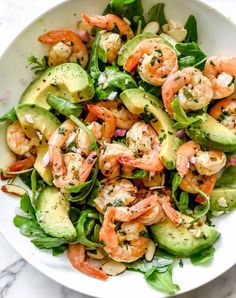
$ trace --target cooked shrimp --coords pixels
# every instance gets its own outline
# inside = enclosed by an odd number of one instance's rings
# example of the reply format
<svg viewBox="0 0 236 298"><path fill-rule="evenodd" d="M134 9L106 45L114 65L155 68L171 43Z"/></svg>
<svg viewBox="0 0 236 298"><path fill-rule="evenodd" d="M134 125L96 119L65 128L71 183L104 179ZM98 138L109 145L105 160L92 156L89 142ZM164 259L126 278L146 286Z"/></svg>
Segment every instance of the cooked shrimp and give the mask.
<svg viewBox="0 0 236 298"><path fill-rule="evenodd" d="M129 180L125 179L120 179L122 180L111 180L106 183L100 191L98 195L95 200L94 200L96 204L96 208L99 212L104 213L107 207L111 205L116 206L122 206L122 205L126 206L132 203L136 198L137 189L136 188Z"/></svg>
<svg viewBox="0 0 236 298"><path fill-rule="evenodd" d="M151 208L143 214L136 219L136 221L137 221L145 225L145 226L152 225L159 222L164 221L166 217L162 207L161 206L157 201L156 204Z"/></svg>
<svg viewBox="0 0 236 298"><path fill-rule="evenodd" d="M156 150L151 150L148 154L144 154L141 158L134 159L133 157L129 156L120 156L118 159L119 162L124 165L127 165L138 168L143 170L155 172L156 171L161 171L165 168L164 167L160 160L158 151Z"/></svg>
<svg viewBox="0 0 236 298"><path fill-rule="evenodd" d="M138 121L139 117L139 116L132 113L124 106L120 100L117 100L113 101L100 101L95 105L102 107L103 107L111 111L116 118L117 121L116 126L118 128L125 129L129 129ZM87 122L92 122L90 121L89 121Z"/></svg>
<svg viewBox="0 0 236 298"><path fill-rule="evenodd" d="M108 279L108 276L101 270L91 265L90 263L86 262L85 247L84 245L78 244L69 244L67 252L68 252L68 257L72 265L78 270L92 277L98 278L99 279L104 280Z"/></svg>
<svg viewBox="0 0 236 298"><path fill-rule="evenodd" d="M49 65L56 65L64 63L68 61L71 62L75 62L79 61L80 65L85 68L88 62L88 53L87 49L79 35L69 30L65 30L61 29L63 30L58 30L50 31L43 35L39 36L39 41L44 44L50 45L51 47L49 51L49 57L48 61Z"/></svg>
<svg viewBox="0 0 236 298"><path fill-rule="evenodd" d="M101 47L101 48L105 49L108 63L111 64L117 60L118 54L119 51L122 45L122 43L120 35L116 33L108 32L100 32L101 36L99 44Z"/></svg>
<svg viewBox="0 0 236 298"><path fill-rule="evenodd" d="M108 14L104 16L98 15L93 15L81 14L83 21L88 23L89 25L110 31L115 28L117 27L119 30L120 35L123 35L127 37L127 39L131 39L134 35L134 34L128 23L122 19L117 16L112 14Z"/></svg>
<svg viewBox="0 0 236 298"><path fill-rule="evenodd" d="M80 154L72 153L67 153L63 155L62 156L60 152L58 158L63 158L62 159L63 165L62 164L63 169L65 169L61 175L57 175L53 172L54 179L53 182L55 186L61 189L62 189L80 184L86 181L90 174L97 159L97 155L96 151L92 151L85 160L82 158ZM57 158L56 154L55 159Z"/></svg>
<svg viewBox="0 0 236 298"><path fill-rule="evenodd" d="M139 76L145 81L153 85L160 86L165 82L167 76L178 70L178 62L176 54L171 48L161 43L155 38L151 39L147 39L140 42L133 52L127 59L124 65L124 69L131 73L138 65Z"/></svg>
<svg viewBox="0 0 236 298"><path fill-rule="evenodd" d="M29 152L31 148L35 146L39 146L39 140L37 137L30 139L27 138L23 129L21 126L19 121L15 121L9 125L7 129L6 138L7 144L11 151L18 155L23 155L28 152Z"/></svg>
<svg viewBox="0 0 236 298"><path fill-rule="evenodd" d="M144 225L140 223L134 221L123 223L118 231L116 231L116 226L114 223L114 217L116 212L115 208L108 208L105 214L104 220L99 234L100 240L105 243L104 250L108 253L109 257L113 259L118 262L132 262L140 258L145 254L148 244L148 238L145 237L147 231Z"/></svg>
<svg viewBox="0 0 236 298"><path fill-rule="evenodd" d="M203 75L201 71L193 67L187 67L172 74L168 76L162 87L162 96L165 107L170 116L173 116L173 112L171 104L174 99L175 95L177 95L181 105L184 110L189 111L189 110L196 111L201 109L207 106L211 101L213 97L213 91L211 82L208 78Z"/></svg>
<svg viewBox="0 0 236 298"><path fill-rule="evenodd" d="M120 172L120 168L121 166L118 160L118 158L122 157L122 156L134 158L134 153L130 149L123 145L115 143L112 144L106 143L102 149L100 154L99 163L99 168L104 176L108 177L109 178L113 178L119 176Z"/></svg>
<svg viewBox="0 0 236 298"><path fill-rule="evenodd" d="M91 152L90 147L91 142L86 132L82 129L78 129L76 133L75 139L78 150L79 151L80 151L86 155L87 155ZM87 127L92 133L96 141L98 141L102 139L102 125L96 122L91 122Z"/></svg>
<svg viewBox="0 0 236 298"><path fill-rule="evenodd" d="M111 111L103 107L100 107L96 105L90 104L88 105L87 105L89 112L93 114L100 119L101 119L104 121L102 129L102 139L105 141L110 142L112 137L113 137L116 127L116 126L117 121L116 118Z"/></svg>
<svg viewBox="0 0 236 298"><path fill-rule="evenodd" d="M235 88L234 84L234 80L236 76L236 57L228 56L212 56L207 59L204 70L203 72L206 77L209 78L212 83L213 87L213 97L214 99L218 99L226 97L230 95L234 92Z"/></svg>
<svg viewBox="0 0 236 298"><path fill-rule="evenodd" d="M217 120L221 122L224 126L236 133L236 98L230 97L228 97L218 102L210 109L209 114Z"/></svg>
<svg viewBox="0 0 236 298"><path fill-rule="evenodd" d="M187 174L183 177L181 182L179 186L183 191L194 194L198 193L198 189L204 192L205 194L209 196L212 192L214 188L216 181L217 177L216 174L210 176L202 175L198 173L193 165L192 164ZM196 201L200 203L205 202L205 199L198 195L196 199Z"/></svg>
<svg viewBox="0 0 236 298"><path fill-rule="evenodd" d="M31 154L32 153L27 153L23 159L19 160L16 162L10 165L7 169L7 171L12 172L16 172L28 169L32 167L33 167L36 157Z"/></svg>
<svg viewBox="0 0 236 298"><path fill-rule="evenodd" d="M148 153L153 149L157 148L158 147L159 141L158 136L156 132L152 127L151 125L147 124L146 124L142 121L138 121L130 128L126 135L127 143L129 148L135 152L139 154L143 154Z"/></svg>
<svg viewBox="0 0 236 298"><path fill-rule="evenodd" d="M224 153L219 151L212 150L208 151L202 151L199 145L193 141L189 141L181 145L178 149L176 153L176 164L177 170L182 177L187 174L190 166L190 163L194 164L199 174L202 175L210 176L219 172L225 165L226 161L226 157Z"/></svg>

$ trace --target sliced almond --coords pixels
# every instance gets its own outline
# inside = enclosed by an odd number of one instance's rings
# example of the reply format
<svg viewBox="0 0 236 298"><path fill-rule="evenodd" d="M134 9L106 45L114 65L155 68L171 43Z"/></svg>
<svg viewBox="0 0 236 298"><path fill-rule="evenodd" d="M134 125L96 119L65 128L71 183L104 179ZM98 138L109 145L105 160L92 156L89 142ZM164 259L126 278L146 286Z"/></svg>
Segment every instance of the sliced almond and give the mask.
<svg viewBox="0 0 236 298"><path fill-rule="evenodd" d="M4 192L13 194L19 196L21 196L28 192L24 189L24 188L17 185L11 184L8 184L1 186L1 190Z"/></svg>
<svg viewBox="0 0 236 298"><path fill-rule="evenodd" d="M174 38L177 42L182 42L185 38L187 34L187 30L185 29L173 29L168 31L168 35L169 35Z"/></svg>
<svg viewBox="0 0 236 298"><path fill-rule="evenodd" d="M104 255L98 250L95 251L97 252L93 251L89 251L88 249L87 253L87 257L88 256L91 258L98 260L100 260L104 259Z"/></svg>
<svg viewBox="0 0 236 298"><path fill-rule="evenodd" d="M120 274L126 270L126 266L122 263L117 262L113 260L109 260L109 261L105 263L102 267L102 269L106 274L111 276L115 276Z"/></svg>
<svg viewBox="0 0 236 298"><path fill-rule="evenodd" d="M156 247L155 243L150 239L149 240L149 241L146 253L145 252L145 257L147 261L151 261L153 258L155 253Z"/></svg>
<svg viewBox="0 0 236 298"><path fill-rule="evenodd" d="M160 27L158 22L154 21L150 22L145 26L145 28L143 29L143 33L148 32L155 34L157 34L157 31L158 33Z"/></svg>

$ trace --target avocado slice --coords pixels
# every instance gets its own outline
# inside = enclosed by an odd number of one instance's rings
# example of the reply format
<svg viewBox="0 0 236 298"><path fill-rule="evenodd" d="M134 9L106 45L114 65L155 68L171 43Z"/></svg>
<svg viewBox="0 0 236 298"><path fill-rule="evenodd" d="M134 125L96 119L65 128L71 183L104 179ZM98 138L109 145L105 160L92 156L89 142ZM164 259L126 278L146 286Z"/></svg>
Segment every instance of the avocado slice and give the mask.
<svg viewBox="0 0 236 298"><path fill-rule="evenodd" d="M55 95L64 97L74 103L82 102L91 99L94 95L94 87L91 79L85 70L81 66L76 63L66 63L56 66L50 67L44 71L41 75L31 82L27 89L23 93L20 99L20 103L25 103L36 104L45 108L49 109L50 107L47 102L46 99L49 92Z"/></svg>
<svg viewBox="0 0 236 298"><path fill-rule="evenodd" d="M227 152L231 152L236 150L236 135L231 131L208 114L206 121L202 122L196 122L188 127L186 130L187 135L193 140L205 147L222 151Z"/></svg>
<svg viewBox="0 0 236 298"><path fill-rule="evenodd" d="M68 239L68 240L76 238L76 231L70 219L68 214L70 207L70 202L66 200L61 192L54 187L46 187L39 195L36 204L36 215L38 222L44 231L48 234L54 237Z"/></svg>
<svg viewBox="0 0 236 298"><path fill-rule="evenodd" d="M32 104L20 104L15 107L16 114L19 121L27 136L27 137L32 138L36 137L36 131L40 131L46 139L47 141L60 124L60 121L51 113L46 109L40 106L39 106Z"/></svg>
<svg viewBox="0 0 236 298"><path fill-rule="evenodd" d="M132 39L128 41L124 44L120 50L117 63L118 63L119 66L123 66L123 65L127 58L131 55L133 51L139 43L143 40L157 37L158 36L154 34L149 32L147 32L137 35Z"/></svg>
<svg viewBox="0 0 236 298"><path fill-rule="evenodd" d="M1 143L0 150L0 156L2 157L0 160L0 169L5 169L5 170L11 165L16 162L16 156L9 148L7 144L6 138L8 123L6 122L2 123L0 123L0 145Z"/></svg>
<svg viewBox="0 0 236 298"><path fill-rule="evenodd" d="M189 257L195 254L205 250L213 245L219 237L221 235L214 228L206 225L199 226L201 237L197 238L190 232L192 228L190 229L185 225L181 225L177 227L168 219L164 221L151 226L151 230L153 237L154 241L162 248L171 253L179 257ZM181 215L186 222L191 222L193 218L183 215Z"/></svg>
<svg viewBox="0 0 236 298"><path fill-rule="evenodd" d="M223 188L218 188L214 189L211 195L210 200L210 210L213 211L222 211L227 212L231 211L236 208L236 188L233 188L225 187Z"/></svg>
<svg viewBox="0 0 236 298"><path fill-rule="evenodd" d="M236 187L236 166L229 166L225 167L222 173L218 179L217 179L216 183L216 187L225 187L227 186L232 187Z"/></svg>
<svg viewBox="0 0 236 298"><path fill-rule="evenodd" d="M43 160L46 153L47 155L48 149L48 145L44 144L46 145L42 145L37 148L37 157L34 164L34 167L42 178L47 184L51 186L52 184L53 177L51 168L49 165L45 167L44 165L44 161Z"/></svg>
<svg viewBox="0 0 236 298"><path fill-rule="evenodd" d="M173 123L171 118L169 116L165 111L162 102L154 96L140 89L128 89L121 93L120 97L124 104L130 112L140 115L145 110L147 110L153 114L156 119L150 121L150 123L156 131L159 137L160 143L160 157L162 161L166 168L170 170L175 168L176 151L180 144L180 139L175 136L176 131L172 127Z"/></svg>

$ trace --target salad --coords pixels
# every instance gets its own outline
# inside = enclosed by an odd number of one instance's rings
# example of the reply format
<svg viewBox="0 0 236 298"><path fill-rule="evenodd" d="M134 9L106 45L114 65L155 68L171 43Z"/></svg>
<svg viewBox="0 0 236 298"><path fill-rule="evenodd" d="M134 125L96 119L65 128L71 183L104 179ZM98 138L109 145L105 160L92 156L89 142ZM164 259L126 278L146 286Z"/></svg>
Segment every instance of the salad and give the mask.
<svg viewBox="0 0 236 298"><path fill-rule="evenodd" d="M172 273L174 264L184 265L183 258L189 258L194 266L210 262L214 255L214 245L220 235L210 219L233 210L236 206L235 176L236 172L236 103L234 80L236 76L236 56L206 56L198 44L197 20L192 14L183 25L166 17L163 3L155 4L144 18L141 0L122 1L112 0L101 15L90 15L82 13L75 32L65 28L44 32L38 37L39 47L44 47L47 54L42 58L36 58L32 53L27 59L36 76L20 97L20 102L7 113L0 117L6 141L4 166L1 170L1 179L7 181L0 190L21 197L20 204L13 221L23 235L31 238L31 242L38 248L51 250L54 256L67 252L69 263L76 269L92 277L104 280L130 270L141 272L149 285L158 290L174 295L180 288L173 282Z"/></svg>

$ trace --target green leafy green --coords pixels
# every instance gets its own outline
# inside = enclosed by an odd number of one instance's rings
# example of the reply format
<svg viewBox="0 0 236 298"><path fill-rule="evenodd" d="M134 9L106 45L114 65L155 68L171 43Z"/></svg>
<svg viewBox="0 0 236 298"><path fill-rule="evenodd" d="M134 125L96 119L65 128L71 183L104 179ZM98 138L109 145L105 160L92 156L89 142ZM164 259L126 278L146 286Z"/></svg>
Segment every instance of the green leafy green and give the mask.
<svg viewBox="0 0 236 298"><path fill-rule="evenodd" d="M204 192L199 189L195 189L197 193L198 193L204 198L206 202L203 204L196 207L195 206L194 212L196 215L191 223L197 222L200 218L207 214L210 208L210 200L209 196L207 196Z"/></svg>
<svg viewBox="0 0 236 298"><path fill-rule="evenodd" d="M136 30L138 26L139 20L142 20L143 26L144 28L145 24L145 21L143 15L143 8L141 0L111 0L109 5L107 7L103 13L104 15L109 13L113 13L118 16L122 17L126 17L131 23L131 28L135 30Z"/></svg>
<svg viewBox="0 0 236 298"><path fill-rule="evenodd" d="M96 205L94 201L98 195L99 191L101 190L102 186L99 181L98 179L97 179L90 193L87 201L89 206L95 207L95 205Z"/></svg>
<svg viewBox="0 0 236 298"><path fill-rule="evenodd" d="M48 93L47 99L46 99L48 104L60 114L69 117L72 115L76 116L74 117L79 117L81 114L83 110L83 105L70 102L70 101L58 96L56 96L50 93Z"/></svg>
<svg viewBox="0 0 236 298"><path fill-rule="evenodd" d="M218 179L216 182L216 187L223 187L231 186L235 184L236 184L236 166L230 166L225 168L222 174Z"/></svg>
<svg viewBox="0 0 236 298"><path fill-rule="evenodd" d="M135 169L131 175L124 175L120 176L123 178L130 179L141 179L146 177L147 175L147 171L139 169Z"/></svg>
<svg viewBox="0 0 236 298"><path fill-rule="evenodd" d="M202 51L196 42L192 41L194 42L184 43L177 43L175 46L176 49L180 54L178 58L179 65L180 69L182 69L191 66L195 67L201 70L203 70L206 60L206 56Z"/></svg>
<svg viewBox="0 0 236 298"><path fill-rule="evenodd" d="M180 198L178 204L179 209L181 213L186 213L187 209L188 209L189 199L189 194L186 192L182 191L180 195Z"/></svg>
<svg viewBox="0 0 236 298"><path fill-rule="evenodd" d="M163 251L158 249L155 253L153 260L149 262L144 259L140 259L132 263L125 264L131 270L138 271L144 273L144 277L147 282L156 289L165 292L169 294L174 294L179 290L179 286L173 284L172 277L172 272L174 260L173 256Z"/></svg>
<svg viewBox="0 0 236 298"><path fill-rule="evenodd" d="M37 171L34 169L31 174L31 183L32 197L32 201L35 206L36 201L36 197L37 183Z"/></svg>
<svg viewBox="0 0 236 298"><path fill-rule="evenodd" d="M179 203L176 197L176 192L180 183L181 183L182 179L182 177L177 173L175 173L172 180L172 197L174 200L177 207L179 206Z"/></svg>
<svg viewBox="0 0 236 298"><path fill-rule="evenodd" d="M157 21L159 23L160 27L167 23L167 21L164 10L165 8L165 4L163 3L158 3L151 8L148 13L148 22L155 21Z"/></svg>
<svg viewBox="0 0 236 298"><path fill-rule="evenodd" d="M125 72L121 72L118 67L113 66L109 66L105 68L105 70L101 74L104 78L104 82L100 83L99 84L99 79L96 89L96 93L95 95L96 99L101 100L109 98L109 95L113 92L121 92L125 90L133 88L137 88L137 85L135 81L132 76Z"/></svg>
<svg viewBox="0 0 236 298"><path fill-rule="evenodd" d="M17 120L16 111L15 113L15 108L13 108L6 113L0 117L0 123L3 122L8 121L6 120L13 121Z"/></svg>
<svg viewBox="0 0 236 298"><path fill-rule="evenodd" d="M49 67L48 62L48 56L45 56L41 59L36 57L32 54L27 57L29 63L32 67L31 66L31 70L34 70L35 74L38 75L48 68Z"/></svg>
<svg viewBox="0 0 236 298"><path fill-rule="evenodd" d="M65 245L65 240L63 239L55 238L48 235L43 230L38 223L35 214L35 210L31 202L31 200L28 194L24 194L21 198L20 205L21 210L23 211L27 214L26 217L21 216L17 215L14 217L13 222L15 226L19 228L22 235L34 238L31 241L34 245L41 249L45 248L46 249L52 249L56 247L60 247L61 245L60 251L59 249L56 251L56 254L62 253L65 250L62 250L62 245ZM55 252L53 251L52 251L53 255Z"/></svg>
<svg viewBox="0 0 236 298"><path fill-rule="evenodd" d="M200 265L208 263L212 260L213 257L215 252L215 248L214 247L210 247L210 248L199 253L191 256L190 259L192 264L195 265Z"/></svg>
<svg viewBox="0 0 236 298"><path fill-rule="evenodd" d="M192 15L190 15L187 20L184 27L187 31L187 34L185 40L183 42L187 43L192 42L198 42L198 36L197 23L196 18Z"/></svg>
<svg viewBox="0 0 236 298"><path fill-rule="evenodd" d="M144 89L144 91L149 93L157 97L161 96L161 87L159 86L154 86L148 83L143 81L144 80L140 80L138 83L139 86Z"/></svg>
<svg viewBox="0 0 236 298"><path fill-rule="evenodd" d="M100 43L101 36L99 31L97 31L95 41L94 41L90 55L89 66L88 64L88 69L87 69L94 83L95 83L100 75L101 72L99 66L99 53L98 55L99 47L99 41Z"/></svg>
<svg viewBox="0 0 236 298"><path fill-rule="evenodd" d="M191 114L189 112L189 117L184 110L181 105L178 97L175 97L175 98L171 104L171 106L173 111L173 115L174 119L178 122L173 124L173 128L177 130L180 129L185 128L194 123L200 121L205 121L206 119L206 113L205 111L195 112Z"/></svg>
<svg viewBox="0 0 236 298"><path fill-rule="evenodd" d="M99 246L98 243L91 241L88 237L89 235L92 231L94 227L96 222L95 220L99 219L98 212L93 210L94 209L86 209L81 212L76 228L77 234L77 241L82 244L88 247L95 248ZM92 227L88 228L91 223L92 221Z"/></svg>

